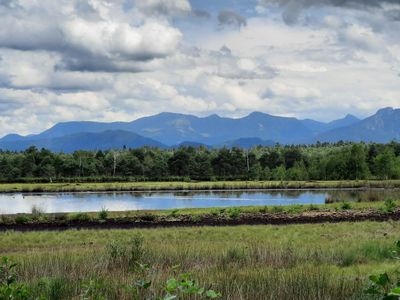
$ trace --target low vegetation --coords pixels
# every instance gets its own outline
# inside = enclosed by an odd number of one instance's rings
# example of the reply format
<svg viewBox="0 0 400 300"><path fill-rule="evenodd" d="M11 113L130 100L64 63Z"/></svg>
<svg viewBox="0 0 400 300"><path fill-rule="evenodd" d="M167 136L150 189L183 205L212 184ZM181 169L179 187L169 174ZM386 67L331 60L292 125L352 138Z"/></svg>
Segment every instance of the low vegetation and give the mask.
<svg viewBox="0 0 400 300"><path fill-rule="evenodd" d="M82 182L70 183L0 183L0 193L10 193L23 192L30 193L53 192L76 192L95 191L99 192L120 191L174 191L191 190L195 191L204 190L241 190L245 189L249 190L266 189L330 189L334 188L341 189L374 188L400 188L400 180L388 180L384 181L376 180L356 180L352 181L221 181L199 182L184 181L178 182L109 182L87 183Z"/></svg>
<svg viewBox="0 0 400 300"><path fill-rule="evenodd" d="M0 230L24 228L25 230L36 229L35 225L39 225L39 229L70 226L77 227L112 227L159 226L173 226L179 224L188 226L195 225L218 225L241 224L279 224L304 222L309 223L346 221L347 220L361 221L366 219L382 221L392 219L400 219L399 209L400 202L389 198L383 201L365 202L342 202L323 204L276 206L253 206L218 208L204 208L178 209L154 211L131 211L117 212L109 211L105 208L98 212L88 213L83 212L71 213L38 213L34 209L31 214L0 215Z"/></svg>
<svg viewBox="0 0 400 300"><path fill-rule="evenodd" d="M19 289L28 293L30 298L21 299L176 299L200 299L204 298L243 299L383 299L382 295L367 296L366 292L371 286L369 275L386 273L393 284L399 264L392 252L398 248L393 243L400 234L400 224L396 222L364 222L354 223L272 226L207 227L121 230L72 230L60 232L0 232L0 253L9 258L3 265L17 265L4 268L12 271L11 290Z"/></svg>

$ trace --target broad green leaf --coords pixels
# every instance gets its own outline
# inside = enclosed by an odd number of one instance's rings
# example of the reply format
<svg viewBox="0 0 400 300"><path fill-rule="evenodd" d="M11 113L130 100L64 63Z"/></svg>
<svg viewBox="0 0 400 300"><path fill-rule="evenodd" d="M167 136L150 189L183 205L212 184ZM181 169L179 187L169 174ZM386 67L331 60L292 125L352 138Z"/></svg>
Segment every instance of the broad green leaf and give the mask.
<svg viewBox="0 0 400 300"><path fill-rule="evenodd" d="M169 292L171 293L176 291L179 285L176 279L172 278L167 281L166 289L168 293Z"/></svg>
<svg viewBox="0 0 400 300"><path fill-rule="evenodd" d="M393 288L392 291L391 289L388 295L395 296L400 296L400 287L395 287L397 288Z"/></svg>
<svg viewBox="0 0 400 300"><path fill-rule="evenodd" d="M208 290L206 293L206 297L213 299L218 298L222 296L220 293L218 293L213 290Z"/></svg>

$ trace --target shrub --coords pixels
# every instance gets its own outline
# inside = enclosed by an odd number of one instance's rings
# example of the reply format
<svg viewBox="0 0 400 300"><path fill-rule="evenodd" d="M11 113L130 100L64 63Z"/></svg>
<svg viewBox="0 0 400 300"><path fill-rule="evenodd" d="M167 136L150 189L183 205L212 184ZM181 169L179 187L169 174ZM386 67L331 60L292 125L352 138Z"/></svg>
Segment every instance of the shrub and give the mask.
<svg viewBox="0 0 400 300"><path fill-rule="evenodd" d="M209 213L213 216L218 216L220 214L219 210L214 210L216 209L213 210Z"/></svg>
<svg viewBox="0 0 400 300"><path fill-rule="evenodd" d="M368 288L364 292L365 294L370 295L374 297L374 299L378 299L378 298L386 300L396 299L400 299L400 274L397 270L397 278L394 279L389 277L388 273L382 273L377 275L375 274L369 276L370 284ZM396 241L395 244L396 248L393 252L393 258L400 259L399 255L400 253L400 241Z"/></svg>
<svg viewBox="0 0 400 300"><path fill-rule="evenodd" d="M107 209L103 207L101 210L101 211L98 212L98 218L101 220L106 220L108 216L108 211Z"/></svg>
<svg viewBox="0 0 400 300"><path fill-rule="evenodd" d="M86 213L84 213L78 212L80 213L75 213L71 215L70 216L70 220L77 221L88 221L90 220L90 216Z"/></svg>
<svg viewBox="0 0 400 300"><path fill-rule="evenodd" d="M59 221L66 221L68 219L68 215L64 213L58 213L60 214L55 214L54 216L54 220Z"/></svg>
<svg viewBox="0 0 400 300"><path fill-rule="evenodd" d="M279 206L273 206L272 208L272 212L277 213L283 212L284 211L283 207Z"/></svg>
<svg viewBox="0 0 400 300"><path fill-rule="evenodd" d="M18 215L17 217L16 215L15 222L17 224L25 224L27 223L31 220L28 216L24 215Z"/></svg>
<svg viewBox="0 0 400 300"><path fill-rule="evenodd" d="M309 211L319 211L319 207L313 204L310 204L308 208Z"/></svg>
<svg viewBox="0 0 400 300"><path fill-rule="evenodd" d="M344 210L348 210L352 208L352 207L351 203L347 202L343 202L341 206L341 209Z"/></svg>
<svg viewBox="0 0 400 300"><path fill-rule="evenodd" d="M144 245L143 247L144 242L144 238L142 234L136 234L131 238L130 242L129 255L129 262L130 266L134 266L139 263L140 260L143 256L145 252Z"/></svg>
<svg viewBox="0 0 400 300"><path fill-rule="evenodd" d="M262 213L267 213L268 211L268 207L266 206L259 208L259 212Z"/></svg>
<svg viewBox="0 0 400 300"><path fill-rule="evenodd" d="M175 218L175 217L179 216L179 210L177 209L175 209L170 212L170 216Z"/></svg>
<svg viewBox="0 0 400 300"><path fill-rule="evenodd" d="M31 294L25 285L21 284L17 282L18 277L15 271L16 264L11 263L8 257L2 257L1 261L0 270L0 298L5 300L9 299L16 300L26 300L31 299Z"/></svg>
<svg viewBox="0 0 400 300"><path fill-rule="evenodd" d="M240 208L231 208L228 210L228 214L229 218L233 219L237 219L240 216L241 210Z"/></svg>
<svg viewBox="0 0 400 300"><path fill-rule="evenodd" d="M120 267L125 266L132 268L136 268L139 264L139 262L142 258L145 252L145 250L143 245L144 241L144 237L140 234L135 234L130 240L128 244L123 244L116 241L113 241L107 245L106 250L109 261L109 265L112 265Z"/></svg>
<svg viewBox="0 0 400 300"><path fill-rule="evenodd" d="M288 212L294 214L300 213L302 210L302 206L300 205L292 205L288 208Z"/></svg>
<svg viewBox="0 0 400 300"><path fill-rule="evenodd" d="M108 257L109 263L109 265L122 265L123 261L126 257L126 247L115 241L111 241L106 247L106 252Z"/></svg>
<svg viewBox="0 0 400 300"><path fill-rule="evenodd" d="M394 212L397 206L394 200L390 198L389 198L385 200L383 210L386 212L390 213Z"/></svg>
<svg viewBox="0 0 400 300"><path fill-rule="evenodd" d="M36 205L33 205L31 209L31 213L33 218L36 219L37 219L41 216L42 216L44 212L43 209Z"/></svg>
<svg viewBox="0 0 400 300"><path fill-rule="evenodd" d="M139 215L138 218L143 221L148 221L150 222L155 220L156 218L157 217L153 214L149 213L144 213L146 214Z"/></svg>

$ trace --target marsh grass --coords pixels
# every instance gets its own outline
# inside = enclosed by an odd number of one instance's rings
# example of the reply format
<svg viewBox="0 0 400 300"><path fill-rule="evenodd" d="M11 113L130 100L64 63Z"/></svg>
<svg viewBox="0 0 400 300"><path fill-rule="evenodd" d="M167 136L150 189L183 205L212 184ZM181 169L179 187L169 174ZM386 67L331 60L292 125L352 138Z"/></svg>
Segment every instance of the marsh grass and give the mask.
<svg viewBox="0 0 400 300"><path fill-rule="evenodd" d="M399 267L399 262L392 259L393 243L400 234L400 224L396 222L364 222L354 223L277 226L208 227L122 230L73 230L61 232L0 232L0 254L8 256L17 263L21 281L25 282L39 295L41 290L48 299L69 299L85 294L101 294L107 299L130 299L125 286L131 286L136 280L143 279L143 273L136 267L140 264L150 264L154 270L150 275L153 285L147 292L149 296L162 293L162 285L170 278L176 276L177 272L190 273L202 287L210 287L222 293L224 299L363 299L363 290L368 282L368 275L382 271L393 271Z"/></svg>
<svg viewBox="0 0 400 300"><path fill-rule="evenodd" d="M189 182L112 182L80 183L8 183L0 184L0 192L65 192L88 191L138 191L161 190L198 190L233 189L299 189L322 188L359 188L363 187L370 188L393 188L400 187L400 180L385 180L381 181L377 180L347 180L345 181L223 181Z"/></svg>

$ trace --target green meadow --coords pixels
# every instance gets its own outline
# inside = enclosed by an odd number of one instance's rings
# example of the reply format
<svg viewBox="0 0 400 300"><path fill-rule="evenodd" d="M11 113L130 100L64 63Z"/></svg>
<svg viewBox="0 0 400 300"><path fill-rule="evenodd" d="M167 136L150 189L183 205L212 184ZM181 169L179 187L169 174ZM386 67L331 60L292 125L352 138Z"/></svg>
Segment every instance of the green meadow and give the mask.
<svg viewBox="0 0 400 300"><path fill-rule="evenodd" d="M0 232L0 253L15 262L19 282L25 284L35 297L46 299L155 299L166 294L166 282L187 273L200 286L221 293L221 299L370 299L363 292L368 286L368 275L384 272L392 273L399 268L399 262L393 258L394 242L400 237L400 222L372 222L273 226L200 227L121 230L73 230L58 232L41 231L37 232ZM138 282L152 282L148 288L134 288ZM203 299L195 295L183 295L178 299ZM132 294L132 288L139 293L137 298Z"/></svg>

